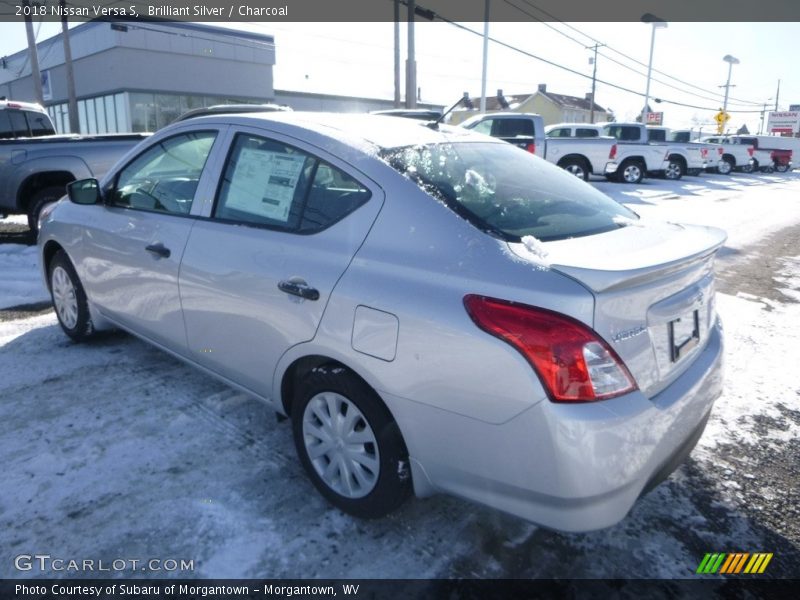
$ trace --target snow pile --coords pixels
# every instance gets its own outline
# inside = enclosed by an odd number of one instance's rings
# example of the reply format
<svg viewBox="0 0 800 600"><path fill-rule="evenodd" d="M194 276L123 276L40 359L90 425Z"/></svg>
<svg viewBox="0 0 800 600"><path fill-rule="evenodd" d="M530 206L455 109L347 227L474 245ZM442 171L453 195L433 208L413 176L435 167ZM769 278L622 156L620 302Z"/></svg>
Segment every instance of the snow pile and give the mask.
<svg viewBox="0 0 800 600"><path fill-rule="evenodd" d="M37 246L27 246L16 244L0 244L0 263L2 267L0 271L0 309L21 305L41 302L49 300L49 294L46 289L40 274Z"/></svg>

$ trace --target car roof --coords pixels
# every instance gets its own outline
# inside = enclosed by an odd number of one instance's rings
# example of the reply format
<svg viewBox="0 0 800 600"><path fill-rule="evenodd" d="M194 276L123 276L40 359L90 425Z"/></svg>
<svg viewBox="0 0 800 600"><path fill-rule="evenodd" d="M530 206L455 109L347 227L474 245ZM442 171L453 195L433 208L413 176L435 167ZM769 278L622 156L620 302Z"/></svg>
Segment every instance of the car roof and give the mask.
<svg viewBox="0 0 800 600"><path fill-rule="evenodd" d="M475 133L463 128L439 124L435 129L430 127L423 121L371 114L304 112L296 112L273 112L225 115L224 123L230 124L258 126L273 123L279 123L311 131L350 144L361 142L384 149L394 148L422 144L430 144L457 141L478 141L496 143L505 143L484 135ZM202 123L220 122L221 115L193 118L191 122Z"/></svg>
<svg viewBox="0 0 800 600"><path fill-rule="evenodd" d="M9 108L14 109L28 110L41 113L45 113L46 111L40 104L4 99L0 101L0 110L4 110Z"/></svg>

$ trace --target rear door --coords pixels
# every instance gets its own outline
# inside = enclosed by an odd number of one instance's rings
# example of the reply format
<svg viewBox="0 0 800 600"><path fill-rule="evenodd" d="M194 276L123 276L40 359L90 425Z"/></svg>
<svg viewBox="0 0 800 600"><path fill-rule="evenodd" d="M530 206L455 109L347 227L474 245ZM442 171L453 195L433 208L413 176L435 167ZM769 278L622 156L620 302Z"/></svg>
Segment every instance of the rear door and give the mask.
<svg viewBox="0 0 800 600"><path fill-rule="evenodd" d="M296 139L254 128L243 128L234 132L207 217L198 221L192 230L182 261L180 277L181 296L191 359L265 397L269 396L273 372L279 358L293 345L313 339L332 291L365 238L383 202L383 192L376 184L342 161Z"/></svg>

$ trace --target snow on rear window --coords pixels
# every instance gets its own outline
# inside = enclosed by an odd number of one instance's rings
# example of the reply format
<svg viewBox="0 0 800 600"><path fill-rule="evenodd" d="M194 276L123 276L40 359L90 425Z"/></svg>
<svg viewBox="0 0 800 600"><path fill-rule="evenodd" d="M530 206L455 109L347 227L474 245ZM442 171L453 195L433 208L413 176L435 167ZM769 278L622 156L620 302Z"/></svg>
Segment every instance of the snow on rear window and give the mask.
<svg viewBox="0 0 800 600"><path fill-rule="evenodd" d="M612 230L628 224L614 219L637 220L636 215L621 205L567 172L509 144L485 142L454 142L403 147L384 151L382 156L391 166L480 229L508 241L520 242L524 236L532 236L541 241L578 237Z"/></svg>

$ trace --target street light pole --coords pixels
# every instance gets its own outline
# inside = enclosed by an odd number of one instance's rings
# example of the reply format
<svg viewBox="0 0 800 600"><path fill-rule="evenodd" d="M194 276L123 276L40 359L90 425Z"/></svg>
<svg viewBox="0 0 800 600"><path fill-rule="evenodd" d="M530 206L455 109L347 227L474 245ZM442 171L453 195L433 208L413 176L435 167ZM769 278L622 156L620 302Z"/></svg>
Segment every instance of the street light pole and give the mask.
<svg viewBox="0 0 800 600"><path fill-rule="evenodd" d="M657 28L665 28L668 26L667 22L650 13L647 13L641 17L641 21L645 23L650 23L652 27L650 50L646 84L646 89L644 106L642 110L641 121L644 126L647 122L647 111L649 100L651 76L654 48L655 32Z"/></svg>
<svg viewBox="0 0 800 600"><path fill-rule="evenodd" d="M723 113L727 114L727 108L729 93L729 89L731 86L730 82L731 78L732 67L734 64L738 64L741 62L739 60L731 55L725 55L722 60L729 64L729 67L727 81L725 85L725 91L723 109Z"/></svg>

